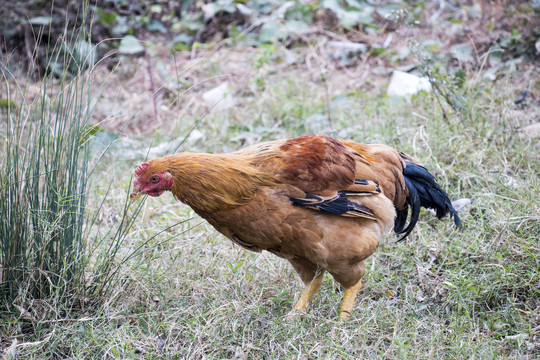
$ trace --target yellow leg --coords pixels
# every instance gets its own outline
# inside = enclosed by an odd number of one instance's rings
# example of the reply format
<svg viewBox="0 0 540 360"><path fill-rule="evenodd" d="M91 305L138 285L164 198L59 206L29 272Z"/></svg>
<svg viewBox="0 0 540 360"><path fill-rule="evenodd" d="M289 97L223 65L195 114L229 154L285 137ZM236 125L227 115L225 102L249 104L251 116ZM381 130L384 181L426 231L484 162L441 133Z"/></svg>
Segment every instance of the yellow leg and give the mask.
<svg viewBox="0 0 540 360"><path fill-rule="evenodd" d="M296 304L287 317L287 320L292 320L299 313L304 312L307 304L315 293L319 290L322 284L323 274L317 276L309 283L305 287Z"/></svg>
<svg viewBox="0 0 540 360"><path fill-rule="evenodd" d="M346 289L344 295L340 313L339 320L343 321L348 319L352 311L354 302L359 291L361 287L361 279L355 285L351 287Z"/></svg>

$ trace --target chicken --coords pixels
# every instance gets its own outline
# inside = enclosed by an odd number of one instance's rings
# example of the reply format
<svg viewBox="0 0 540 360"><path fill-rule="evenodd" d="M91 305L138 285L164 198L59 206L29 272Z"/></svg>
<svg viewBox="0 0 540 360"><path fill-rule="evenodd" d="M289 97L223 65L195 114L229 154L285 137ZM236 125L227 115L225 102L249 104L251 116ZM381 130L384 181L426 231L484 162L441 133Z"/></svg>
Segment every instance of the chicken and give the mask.
<svg viewBox="0 0 540 360"><path fill-rule="evenodd" d="M386 145L364 145L323 135L307 135L301 137L262 143L228 154L182 153L152 160L136 167L132 201L144 194L156 197L170 190L178 200L188 205L221 233L237 244L249 250L258 252L265 250L289 261L306 286L289 316L293 317L304 311L308 302L321 286L324 273L328 272L345 290L340 312L340 319L347 319L351 312L365 271L364 260L375 252L384 233L393 226L395 232L405 237L410 234L418 220L421 206L434 209L439 219L449 213L458 227L461 222L447 195L439 186L432 175L413 158ZM411 208L409 224L405 226Z"/></svg>

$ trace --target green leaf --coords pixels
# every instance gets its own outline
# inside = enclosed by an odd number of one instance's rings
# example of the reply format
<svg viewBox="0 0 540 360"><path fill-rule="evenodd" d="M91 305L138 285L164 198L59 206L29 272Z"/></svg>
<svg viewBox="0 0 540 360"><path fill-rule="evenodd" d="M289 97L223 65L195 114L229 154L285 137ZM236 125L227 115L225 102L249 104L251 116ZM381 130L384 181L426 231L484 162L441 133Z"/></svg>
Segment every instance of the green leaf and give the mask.
<svg viewBox="0 0 540 360"><path fill-rule="evenodd" d="M66 48L63 47L63 51L69 51L70 54L68 66L69 71L74 75L80 70L83 70L93 66L97 59L97 55L95 47L91 43L84 40L81 40Z"/></svg>
<svg viewBox="0 0 540 360"><path fill-rule="evenodd" d="M87 125L85 126L84 126L80 134L79 144L82 146L83 145L90 139L98 133L103 131L103 129L97 125Z"/></svg>
<svg viewBox="0 0 540 360"><path fill-rule="evenodd" d="M162 5L158 4L156 4L151 6L150 7L150 12L157 14L161 14L163 12L163 8Z"/></svg>
<svg viewBox="0 0 540 360"><path fill-rule="evenodd" d="M103 10L99 7L97 10L97 16L98 22L102 24L103 26L108 27L112 25L115 22L118 15L117 13L113 13L107 12Z"/></svg>
<svg viewBox="0 0 540 360"><path fill-rule="evenodd" d="M443 43L437 40L426 40L421 43L422 48L428 52L433 54L438 52L442 50L443 46Z"/></svg>
<svg viewBox="0 0 540 360"><path fill-rule="evenodd" d="M285 36L281 37L284 38L292 34L304 34L309 32L310 30L309 25L302 21L292 20L291 20L286 22L284 27L283 30Z"/></svg>
<svg viewBox="0 0 540 360"><path fill-rule="evenodd" d="M200 15L194 15L188 13L188 14L184 15L181 21L181 29L188 32L195 33L202 29L204 26Z"/></svg>
<svg viewBox="0 0 540 360"><path fill-rule="evenodd" d="M186 44L186 45L191 43L193 39L193 36L184 33L180 33L173 38L172 43L174 44L181 43Z"/></svg>
<svg viewBox="0 0 540 360"><path fill-rule="evenodd" d="M159 32L163 34L167 34L167 30L165 26L160 21L152 19L146 26L149 31L154 31Z"/></svg>
<svg viewBox="0 0 540 360"><path fill-rule="evenodd" d="M465 83L467 79L467 75L465 71L461 68L457 70L452 79L453 83L459 88L463 88L463 86Z"/></svg>
<svg viewBox="0 0 540 360"><path fill-rule="evenodd" d="M257 12L262 14L266 14L270 13L275 6L280 3L270 0L253 0L249 2L249 7Z"/></svg>
<svg viewBox="0 0 540 360"><path fill-rule="evenodd" d="M264 43L267 42L272 42L276 41L278 37L279 27L278 22L277 24L276 20L272 19L264 23L264 24L261 28L259 35L259 40Z"/></svg>
<svg viewBox="0 0 540 360"><path fill-rule="evenodd" d="M28 20L29 23L33 25L45 26L49 26L50 22L51 24L52 18L49 16L39 16Z"/></svg>
<svg viewBox="0 0 540 360"><path fill-rule="evenodd" d="M224 11L228 13L233 13L236 11L236 7L233 0L218 0L214 3L216 12L220 11Z"/></svg>
<svg viewBox="0 0 540 360"><path fill-rule="evenodd" d="M172 47L173 50L178 51L188 51L189 49L189 47L185 44L180 42L175 44Z"/></svg>
<svg viewBox="0 0 540 360"><path fill-rule="evenodd" d="M16 109L17 107L16 103L13 100L9 99L0 99L0 108L2 109L6 109L11 107L12 108Z"/></svg>
<svg viewBox="0 0 540 360"><path fill-rule="evenodd" d="M471 45L464 43L460 44L457 44L451 47L450 50L450 54L456 59L461 62L474 62L473 50L471 46Z"/></svg>
<svg viewBox="0 0 540 360"><path fill-rule="evenodd" d="M127 23L127 18L123 16L118 16L116 19L116 25L112 26L111 31L113 35L113 36L118 37L124 36L129 31L129 27Z"/></svg>
<svg viewBox="0 0 540 360"><path fill-rule="evenodd" d="M120 54L125 55L139 55L145 52L144 44L134 36L130 35L126 35L121 41L118 50Z"/></svg>
<svg viewBox="0 0 540 360"><path fill-rule="evenodd" d="M329 10L333 12L339 20L341 24L344 28L349 29L360 24L372 25L374 24L372 16L375 9L372 6L364 5L356 7L352 10L348 8L344 8L337 0L324 0L320 3L322 7Z"/></svg>

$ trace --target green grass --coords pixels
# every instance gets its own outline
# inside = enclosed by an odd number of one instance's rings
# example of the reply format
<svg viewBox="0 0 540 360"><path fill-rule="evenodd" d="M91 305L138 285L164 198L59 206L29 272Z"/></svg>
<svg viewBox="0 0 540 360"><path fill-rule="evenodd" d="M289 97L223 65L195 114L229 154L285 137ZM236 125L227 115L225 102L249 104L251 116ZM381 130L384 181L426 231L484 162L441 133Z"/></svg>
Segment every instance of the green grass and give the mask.
<svg viewBox="0 0 540 360"><path fill-rule="evenodd" d="M73 81L65 72L62 78L56 80L49 76L45 78L33 102L27 102L29 87L16 83L10 70L10 64L1 62L0 69L9 101L2 119L3 147L5 152L1 158L0 186L0 212L2 219L0 226L0 249L3 266L2 298L11 301L20 296L28 296L42 299L52 297L71 297L84 279L83 239L89 160L87 127L89 118L91 85L88 74L82 74ZM55 48L50 50L48 68L61 61L69 62L69 56ZM49 89L56 86L57 91Z"/></svg>
<svg viewBox="0 0 540 360"><path fill-rule="evenodd" d="M390 234L375 254L366 261L367 271L350 320L342 323L336 321L342 296L342 289L327 274L322 288L308 307L308 313L296 322L283 321L303 286L288 263L268 253L256 254L239 249L168 194L147 200L117 253L118 262L140 247L136 255L126 260L115 275L117 282L99 298L99 305L82 308L65 316L43 316L30 308L35 320L29 320L18 314L0 314L1 346L8 347L15 338L26 344L17 348L17 358L91 358L102 359L221 358L442 359L534 359L540 355L540 266L539 262L540 214L540 163L537 140L520 137L516 129L527 124L519 121L521 112L538 111L537 105L519 110L511 101L520 74L508 74L496 83L475 82L466 90L468 111L458 115L446 107L449 116L446 122L433 94L420 94L408 102L382 97L383 88L359 88L331 80L339 71L328 74L332 129L324 117L327 107L323 83L316 79L317 70L301 68L282 69L273 75L253 66L253 78L264 77L264 88L250 87L233 110L210 113L198 127L207 139L183 146L183 150L220 152L235 149L254 141L301 135L314 130L367 143L384 142L418 158L432 171L453 199L470 198L475 201L460 212L464 226L456 231L448 219L440 223L430 212L423 212L418 225L406 242L396 243L396 237ZM129 189L131 172L138 161L124 161L121 148L113 148L95 175L87 210L102 213L95 226L107 228L116 224ZM183 116L171 135L164 127L155 136L163 141L182 136L206 113L203 108L191 114L181 107L191 99L187 97L176 105ZM201 77L208 71L220 72L209 60L198 68ZM114 242L114 235L92 245L97 252ZM157 236L152 237L162 229L191 218ZM111 181L113 185L105 202L100 205ZM88 274L96 272L90 262Z"/></svg>

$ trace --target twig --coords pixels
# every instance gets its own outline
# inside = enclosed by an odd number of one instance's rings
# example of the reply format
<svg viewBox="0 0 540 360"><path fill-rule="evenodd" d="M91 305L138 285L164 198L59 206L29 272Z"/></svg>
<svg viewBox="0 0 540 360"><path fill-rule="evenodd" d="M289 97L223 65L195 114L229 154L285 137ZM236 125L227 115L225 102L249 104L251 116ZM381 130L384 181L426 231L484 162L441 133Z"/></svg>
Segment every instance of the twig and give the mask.
<svg viewBox="0 0 540 360"><path fill-rule="evenodd" d="M34 60L33 51L31 50L30 37L30 26L25 26L24 33L24 38L26 54L30 63L30 67L31 69L35 68L35 64Z"/></svg>
<svg viewBox="0 0 540 360"><path fill-rule="evenodd" d="M83 317L81 318L66 318L51 320L46 320L38 321L39 324L53 323L68 322L85 322L92 321L101 320L104 318L102 317ZM135 315L139 316L142 314L135 314L133 315L119 315L107 317L107 320L113 320L131 318L135 318L136 316Z"/></svg>
<svg viewBox="0 0 540 360"><path fill-rule="evenodd" d="M325 89L325 97L326 109L327 117L330 129L333 130L331 114L330 105L329 86L328 82L325 79L324 83Z"/></svg>
<svg viewBox="0 0 540 360"><path fill-rule="evenodd" d="M156 94L155 84L154 81L152 68L151 61L150 57L146 48L146 46L144 46L144 56L147 64L146 68L149 76L150 85L152 94ZM154 120L157 125L158 117L157 100L156 95L152 96L154 115ZM140 34L140 38L143 42L144 44L144 36L141 31Z"/></svg>
<svg viewBox="0 0 540 360"><path fill-rule="evenodd" d="M440 100L439 95L442 95L450 106L456 111L457 110L453 105L453 103L451 99L441 90L436 82L431 75L430 71L428 69L426 72L428 79L434 90L435 99L436 99L439 106L442 112L443 118L448 125L450 123L445 109L444 108Z"/></svg>
<svg viewBox="0 0 540 360"><path fill-rule="evenodd" d="M16 338L15 337L12 343L5 351L2 355L1 360L5 360L15 358L16 353L16 349L20 347L31 347L40 345L50 340L53 335L54 335L55 331L53 328L53 331L46 336L43 340L32 342L24 342L20 343L18 339Z"/></svg>

